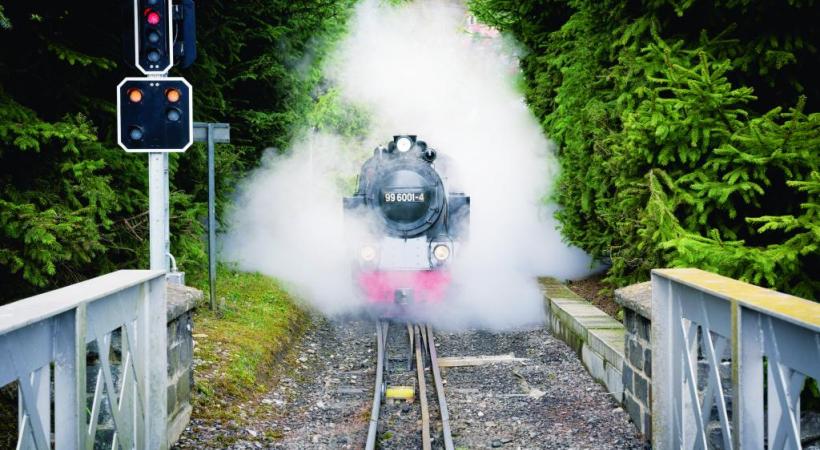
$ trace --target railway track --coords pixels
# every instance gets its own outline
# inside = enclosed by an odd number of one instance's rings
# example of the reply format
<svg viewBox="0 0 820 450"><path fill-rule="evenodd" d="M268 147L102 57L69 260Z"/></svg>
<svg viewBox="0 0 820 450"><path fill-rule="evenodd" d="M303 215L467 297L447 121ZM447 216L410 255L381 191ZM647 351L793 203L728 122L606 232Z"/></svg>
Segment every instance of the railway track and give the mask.
<svg viewBox="0 0 820 450"><path fill-rule="evenodd" d="M375 449L378 441L380 417L383 413L383 407L388 397L397 397L416 403L420 409L421 425L421 447L426 450L432 449L434 439L439 447L449 450L454 448L450 427L448 410L438 363L432 327L428 325L406 325L406 343L403 358L390 353L389 346L402 347L395 344L396 339L389 339L390 325L388 321L379 321L376 325L377 353L377 365L372 407L366 446L367 450ZM441 439L435 439L431 435L431 411L427 393L428 370L437 398L437 411L441 425L440 429ZM401 386L402 382L407 382L411 376L415 377L415 386ZM403 330L397 332L404 334Z"/></svg>

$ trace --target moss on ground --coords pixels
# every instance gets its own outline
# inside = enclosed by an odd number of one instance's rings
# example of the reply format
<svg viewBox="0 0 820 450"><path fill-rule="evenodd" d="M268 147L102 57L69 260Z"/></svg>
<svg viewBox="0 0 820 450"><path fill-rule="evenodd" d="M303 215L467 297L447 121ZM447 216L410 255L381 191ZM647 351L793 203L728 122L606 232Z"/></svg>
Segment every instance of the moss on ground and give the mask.
<svg viewBox="0 0 820 450"><path fill-rule="evenodd" d="M308 312L275 280L257 273L246 273L220 268L217 279L217 297L222 306L218 313L208 309L207 301L197 309L194 316L195 370L194 417L215 420L235 418L239 405L270 389L276 363L281 361L290 345L304 333L310 321Z"/></svg>

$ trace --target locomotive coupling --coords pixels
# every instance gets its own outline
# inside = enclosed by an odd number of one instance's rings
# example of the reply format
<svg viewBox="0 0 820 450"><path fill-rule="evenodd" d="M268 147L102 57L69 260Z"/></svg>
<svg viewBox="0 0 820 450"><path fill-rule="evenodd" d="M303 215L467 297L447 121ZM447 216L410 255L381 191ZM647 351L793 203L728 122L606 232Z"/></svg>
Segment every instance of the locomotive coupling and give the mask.
<svg viewBox="0 0 820 450"><path fill-rule="evenodd" d="M394 296L394 303L400 306L405 306L410 305L413 301L413 290L408 288L401 288L396 290Z"/></svg>

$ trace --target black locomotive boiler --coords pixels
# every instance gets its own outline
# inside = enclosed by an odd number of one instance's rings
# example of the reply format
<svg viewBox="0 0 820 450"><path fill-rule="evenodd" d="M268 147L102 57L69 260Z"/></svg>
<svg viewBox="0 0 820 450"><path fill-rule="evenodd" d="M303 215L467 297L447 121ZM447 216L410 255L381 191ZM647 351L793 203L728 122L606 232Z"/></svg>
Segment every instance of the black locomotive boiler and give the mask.
<svg viewBox="0 0 820 450"><path fill-rule="evenodd" d="M349 228L366 228L366 233L350 233L355 282L371 310L382 316L411 316L424 311L426 306L442 303L451 284L450 265L468 234L470 209L470 197L459 191L450 175L450 160L413 135L399 135L387 144L376 148L373 156L362 165L356 194L343 200L346 220L358 224Z"/></svg>

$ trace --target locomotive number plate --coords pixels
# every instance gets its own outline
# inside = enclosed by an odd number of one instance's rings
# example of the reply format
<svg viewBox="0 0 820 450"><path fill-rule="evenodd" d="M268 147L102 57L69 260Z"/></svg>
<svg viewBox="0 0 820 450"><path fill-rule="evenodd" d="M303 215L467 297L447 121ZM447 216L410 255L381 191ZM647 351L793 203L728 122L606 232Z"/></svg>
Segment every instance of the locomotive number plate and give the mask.
<svg viewBox="0 0 820 450"><path fill-rule="evenodd" d="M418 202L425 202L425 197L424 192L384 192L384 201L387 203L395 203Z"/></svg>

